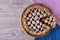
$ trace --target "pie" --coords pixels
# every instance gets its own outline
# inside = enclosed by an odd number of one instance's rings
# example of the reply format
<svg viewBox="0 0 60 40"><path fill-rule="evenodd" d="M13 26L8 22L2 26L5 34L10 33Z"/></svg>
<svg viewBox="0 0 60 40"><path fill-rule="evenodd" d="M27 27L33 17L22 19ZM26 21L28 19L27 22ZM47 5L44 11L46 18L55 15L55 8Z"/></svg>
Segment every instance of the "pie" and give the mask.
<svg viewBox="0 0 60 40"><path fill-rule="evenodd" d="M56 17L49 8L42 4L33 4L29 6L23 11L21 18L21 23L23 28L29 35L37 37L41 37L46 35L50 32L52 28L55 28L56 24Z"/></svg>

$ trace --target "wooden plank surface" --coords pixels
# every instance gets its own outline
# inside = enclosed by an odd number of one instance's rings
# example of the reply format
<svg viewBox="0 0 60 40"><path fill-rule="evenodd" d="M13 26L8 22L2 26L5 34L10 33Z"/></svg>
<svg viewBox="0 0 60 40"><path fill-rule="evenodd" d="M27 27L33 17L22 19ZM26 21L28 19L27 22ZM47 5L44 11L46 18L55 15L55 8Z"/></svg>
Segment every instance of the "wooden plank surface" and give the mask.
<svg viewBox="0 0 60 40"><path fill-rule="evenodd" d="M23 30L23 29L21 25L21 15L23 11L28 5L32 4L31 0L0 0L0 40L33 40L35 38L30 36Z"/></svg>

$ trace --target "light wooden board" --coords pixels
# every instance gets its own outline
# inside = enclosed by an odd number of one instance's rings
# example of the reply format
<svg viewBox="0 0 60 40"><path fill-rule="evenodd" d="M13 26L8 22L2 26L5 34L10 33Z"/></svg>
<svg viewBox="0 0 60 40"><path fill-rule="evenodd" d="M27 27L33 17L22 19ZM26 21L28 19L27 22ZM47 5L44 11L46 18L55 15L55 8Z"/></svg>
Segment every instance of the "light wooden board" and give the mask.
<svg viewBox="0 0 60 40"><path fill-rule="evenodd" d="M34 40L34 37L31 36L26 33L23 29L21 25L21 15L25 8L31 4L32 4L32 0L0 0L0 40Z"/></svg>

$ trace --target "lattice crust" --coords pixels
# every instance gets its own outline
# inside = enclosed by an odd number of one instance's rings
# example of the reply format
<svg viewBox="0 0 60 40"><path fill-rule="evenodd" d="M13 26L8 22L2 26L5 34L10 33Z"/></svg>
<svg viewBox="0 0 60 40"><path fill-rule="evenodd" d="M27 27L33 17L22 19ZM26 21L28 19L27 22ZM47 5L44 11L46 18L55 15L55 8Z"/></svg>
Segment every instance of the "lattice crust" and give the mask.
<svg viewBox="0 0 60 40"><path fill-rule="evenodd" d="M45 30L48 29L48 26L50 28L54 27L56 25L56 19L55 16L48 9L49 9L41 5L32 5L32 6L30 6L30 8L28 7L28 9L24 11L28 11L24 13L23 17L24 16L24 21L23 22L25 21L26 25L28 26L28 29L30 29L30 31L32 31L32 33L35 32L36 34L35 35L39 33L41 34L42 32L44 32ZM48 11L47 10L48 10ZM50 29L49 30L50 30Z"/></svg>
<svg viewBox="0 0 60 40"><path fill-rule="evenodd" d="M42 31L46 28L44 27L46 26L42 27L43 24L40 22L40 18L41 18L46 14L41 14L45 12L44 11L42 12L37 9L38 10L35 9L31 11L33 12L32 13L30 12L29 11L26 17L26 22L28 26L32 29L33 29L33 31L37 32Z"/></svg>

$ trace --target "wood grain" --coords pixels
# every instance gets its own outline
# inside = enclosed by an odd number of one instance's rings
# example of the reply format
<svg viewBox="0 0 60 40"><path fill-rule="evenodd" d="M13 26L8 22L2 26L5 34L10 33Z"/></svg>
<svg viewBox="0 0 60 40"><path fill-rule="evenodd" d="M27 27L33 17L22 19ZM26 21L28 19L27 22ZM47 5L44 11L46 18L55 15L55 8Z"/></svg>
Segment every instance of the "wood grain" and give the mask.
<svg viewBox="0 0 60 40"><path fill-rule="evenodd" d="M20 20L21 22L20 18L21 20L21 15L24 10L28 5L32 4L31 0L25 0L27 1L21 0L0 0L0 40L33 40L35 38L30 36L23 30L23 29L21 25L21 24Z"/></svg>

